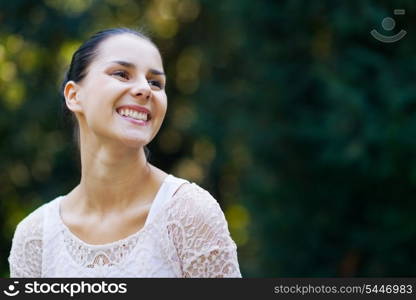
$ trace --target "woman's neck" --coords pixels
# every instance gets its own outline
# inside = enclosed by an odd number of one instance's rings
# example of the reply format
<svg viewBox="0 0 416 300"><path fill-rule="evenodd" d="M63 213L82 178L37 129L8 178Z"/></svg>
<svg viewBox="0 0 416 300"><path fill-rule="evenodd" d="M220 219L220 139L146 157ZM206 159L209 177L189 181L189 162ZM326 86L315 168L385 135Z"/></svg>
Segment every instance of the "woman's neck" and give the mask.
<svg viewBox="0 0 416 300"><path fill-rule="evenodd" d="M155 168L148 163L143 148L138 149L116 147L114 148L102 146L92 148L84 147L81 151L81 162L82 168L80 184L76 188L77 198L81 201L82 211L85 213L96 213L102 215L110 214L137 205L138 201L146 202L152 194L157 180L155 174Z"/></svg>

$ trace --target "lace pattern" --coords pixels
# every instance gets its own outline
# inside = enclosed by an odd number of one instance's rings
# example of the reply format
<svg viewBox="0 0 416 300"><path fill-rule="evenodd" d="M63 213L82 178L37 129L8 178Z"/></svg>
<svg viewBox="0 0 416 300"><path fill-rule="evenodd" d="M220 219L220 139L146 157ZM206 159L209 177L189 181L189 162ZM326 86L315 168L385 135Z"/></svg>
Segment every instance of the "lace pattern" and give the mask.
<svg viewBox="0 0 416 300"><path fill-rule="evenodd" d="M47 229L54 232L49 240L44 239L42 226L45 214L52 214L56 199L40 207L18 224L14 235L9 260L11 277L241 277L237 256L237 248L230 235L224 215L217 201L206 191L194 183L182 185L173 197L166 200L150 223L134 234L122 240L105 245L89 245L78 239L57 219L52 217Z"/></svg>
<svg viewBox="0 0 416 300"><path fill-rule="evenodd" d="M191 186L185 186L181 194L181 201L172 201L172 205L168 219L168 229L175 245L179 258L182 263L182 273L183 277L241 277L237 257L236 246L230 235L224 215L217 201L206 191L194 184Z"/></svg>
<svg viewBox="0 0 416 300"><path fill-rule="evenodd" d="M132 235L116 243L111 243L111 245L102 247L93 247L86 245L65 228L62 232L66 249L74 261L81 266L89 268L93 268L97 266L110 265L119 264L134 248L137 244L138 240L137 234Z"/></svg>
<svg viewBox="0 0 416 300"><path fill-rule="evenodd" d="M30 214L18 224L13 238L11 251L8 259L10 267L10 277L41 277L42 237L42 228L43 210L41 206Z"/></svg>

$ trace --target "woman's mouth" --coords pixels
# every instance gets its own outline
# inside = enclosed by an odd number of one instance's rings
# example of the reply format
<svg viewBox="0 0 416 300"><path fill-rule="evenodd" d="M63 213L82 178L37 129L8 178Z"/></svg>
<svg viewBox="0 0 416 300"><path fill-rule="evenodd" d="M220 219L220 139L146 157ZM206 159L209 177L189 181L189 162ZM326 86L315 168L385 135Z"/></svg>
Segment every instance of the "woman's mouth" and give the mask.
<svg viewBox="0 0 416 300"><path fill-rule="evenodd" d="M135 110L125 108L121 108L116 110L118 114L119 115L124 119L131 122L131 123L139 125L147 125L151 119L149 114L141 111L139 112Z"/></svg>

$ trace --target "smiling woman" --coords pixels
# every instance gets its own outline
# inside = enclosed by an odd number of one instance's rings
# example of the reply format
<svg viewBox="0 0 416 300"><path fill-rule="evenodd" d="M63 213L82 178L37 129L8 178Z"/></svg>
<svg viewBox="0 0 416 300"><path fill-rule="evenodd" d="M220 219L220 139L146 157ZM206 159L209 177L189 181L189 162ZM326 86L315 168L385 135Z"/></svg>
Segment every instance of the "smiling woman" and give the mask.
<svg viewBox="0 0 416 300"><path fill-rule="evenodd" d="M83 44L74 54L62 88L64 109L73 117L81 159L81 181L68 194L59 196L38 208L18 224L14 236L9 260L11 277L241 277L237 256L236 246L230 235L224 215L217 201L205 190L194 183L167 173L150 164L147 160L145 149L159 131L167 111L166 81L161 57L157 47L143 34L129 29L117 28L98 32Z"/></svg>

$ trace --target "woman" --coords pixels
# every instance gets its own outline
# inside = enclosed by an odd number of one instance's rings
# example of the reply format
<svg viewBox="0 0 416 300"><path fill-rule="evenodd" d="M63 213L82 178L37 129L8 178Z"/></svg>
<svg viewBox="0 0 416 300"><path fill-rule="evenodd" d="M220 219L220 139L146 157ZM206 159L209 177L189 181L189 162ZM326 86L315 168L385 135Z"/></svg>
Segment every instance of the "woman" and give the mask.
<svg viewBox="0 0 416 300"><path fill-rule="evenodd" d="M11 277L241 277L237 257L236 246L230 236L224 215L216 200L206 191L197 185L167 173L148 163L144 147L153 139L160 128L167 109L167 99L164 87L166 83L161 56L156 46L145 35L129 29L117 28L98 32L88 40L74 53L70 67L62 86L64 105L76 119L81 161L81 179L79 184L66 195L60 196L38 208L17 225L9 258Z"/></svg>

